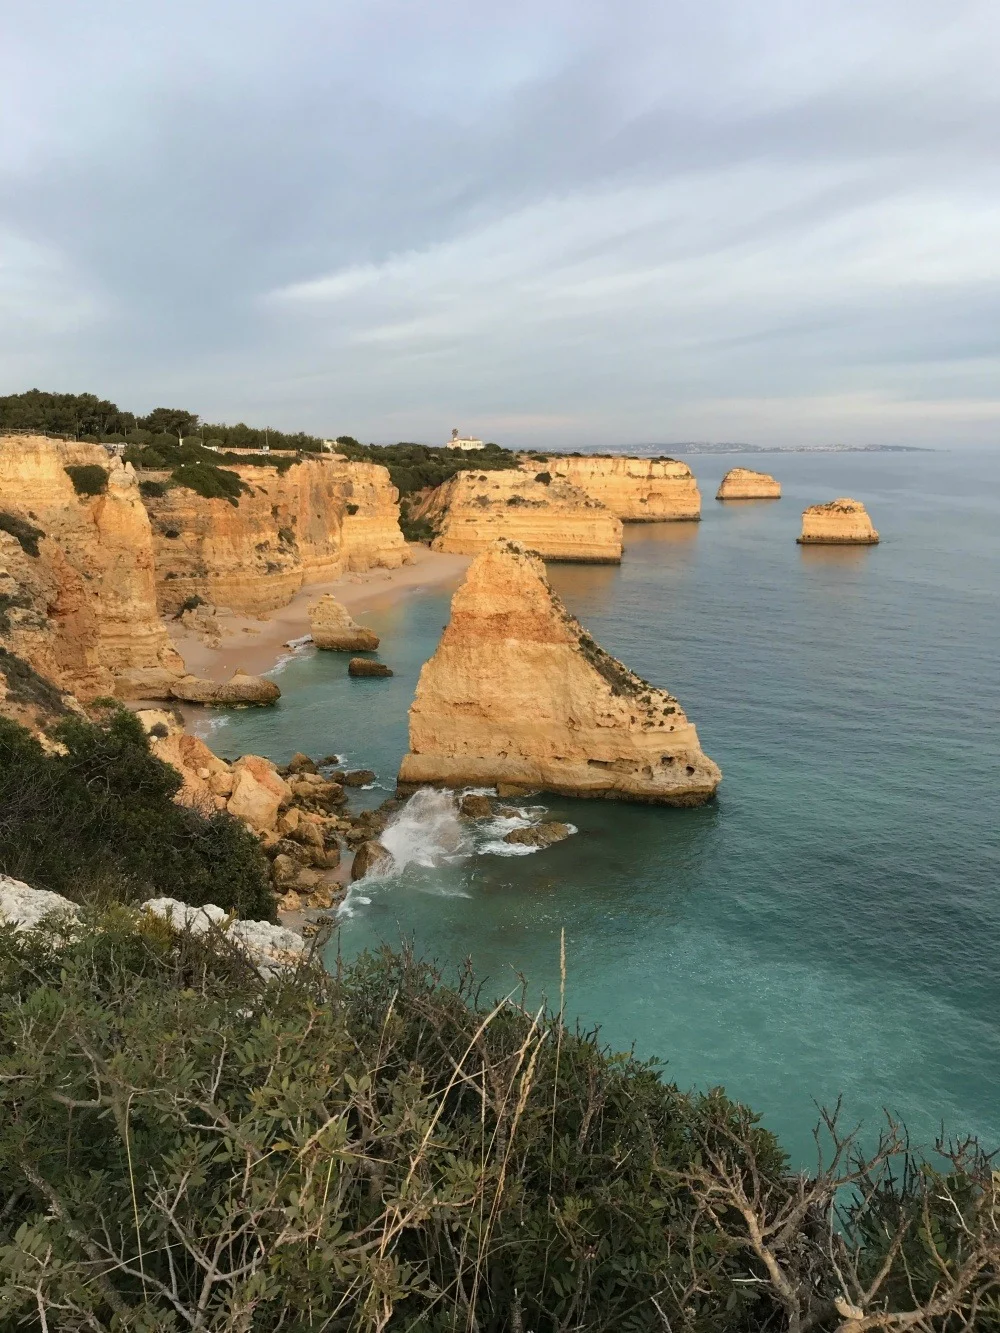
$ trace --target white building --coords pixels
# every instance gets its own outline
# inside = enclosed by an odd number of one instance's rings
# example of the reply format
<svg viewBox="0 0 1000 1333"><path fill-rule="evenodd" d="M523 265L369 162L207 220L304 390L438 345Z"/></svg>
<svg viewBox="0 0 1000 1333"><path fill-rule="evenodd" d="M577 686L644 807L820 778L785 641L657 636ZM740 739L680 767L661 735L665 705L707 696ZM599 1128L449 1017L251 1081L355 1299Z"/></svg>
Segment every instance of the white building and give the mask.
<svg viewBox="0 0 1000 1333"><path fill-rule="evenodd" d="M480 439L469 437L463 437L459 436L458 428L452 429L452 436L445 446L447 448L468 451L480 450L484 448L484 442Z"/></svg>

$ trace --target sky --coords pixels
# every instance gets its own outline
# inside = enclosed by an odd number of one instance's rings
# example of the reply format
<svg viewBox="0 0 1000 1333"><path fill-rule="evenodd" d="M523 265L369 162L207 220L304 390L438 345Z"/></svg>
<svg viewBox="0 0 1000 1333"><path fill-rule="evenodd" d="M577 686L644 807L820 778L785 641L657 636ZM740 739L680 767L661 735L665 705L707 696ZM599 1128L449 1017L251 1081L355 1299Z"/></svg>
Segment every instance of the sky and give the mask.
<svg viewBox="0 0 1000 1333"><path fill-rule="evenodd" d="M998 446L1000 424L1000 5L990 0L430 0L0 0L0 394L32 387L100 393L135 411L179 405L207 418L373 440L443 442L453 428L504 444L564 448L702 440L784 445L879 444Z"/></svg>

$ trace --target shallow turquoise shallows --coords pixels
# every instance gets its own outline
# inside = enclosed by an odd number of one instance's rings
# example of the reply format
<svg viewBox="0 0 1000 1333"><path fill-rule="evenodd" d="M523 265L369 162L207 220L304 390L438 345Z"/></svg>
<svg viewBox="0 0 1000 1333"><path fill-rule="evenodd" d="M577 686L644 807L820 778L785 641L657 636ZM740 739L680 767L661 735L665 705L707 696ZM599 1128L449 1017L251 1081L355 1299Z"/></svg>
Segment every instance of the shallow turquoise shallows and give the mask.
<svg viewBox="0 0 1000 1333"><path fill-rule="evenodd" d="M997 713L1000 678L1000 459L980 453L691 457L704 495L702 524L628 526L621 568L549 566L556 590L602 645L650 680L675 692L725 776L717 802L694 812L540 797L552 817L573 822L579 833L554 848L528 856L496 855L497 838L480 830L473 844L440 801L424 801L393 834L406 866L397 877L353 891L340 936L344 953L403 936L448 965L469 955L497 992L514 987L522 971L536 994L558 995L559 929L566 928L570 1014L600 1027L610 1045L664 1058L669 1076L684 1085L720 1085L761 1111L797 1161L810 1160L816 1107L843 1094L847 1114L875 1125L883 1106L902 1114L919 1141L928 1142L941 1125L1000 1144L1000 742ZM419 672L447 620L449 597L435 592L365 617L384 637L380 656L397 671L393 680L349 680L344 655L306 653L282 667L279 707L231 714L210 738L224 755L343 752L351 764L375 768L389 790L406 743L406 713ZM877 549L800 548L795 541L803 506L845 495L864 500L883 540ZM738 464L773 470L785 487L781 501L720 504L712 499L723 471Z"/></svg>

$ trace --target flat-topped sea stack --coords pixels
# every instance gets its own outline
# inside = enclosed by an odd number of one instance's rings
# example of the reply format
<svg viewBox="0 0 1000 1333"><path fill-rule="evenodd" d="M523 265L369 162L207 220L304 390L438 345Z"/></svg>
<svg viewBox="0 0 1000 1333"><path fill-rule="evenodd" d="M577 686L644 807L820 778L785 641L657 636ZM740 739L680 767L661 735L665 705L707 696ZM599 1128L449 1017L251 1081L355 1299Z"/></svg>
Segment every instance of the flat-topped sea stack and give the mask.
<svg viewBox="0 0 1000 1333"><path fill-rule="evenodd" d="M740 467L729 470L723 478L715 498L720 501L733 500L776 499L781 497L781 485L777 480L768 474Z"/></svg>
<svg viewBox="0 0 1000 1333"><path fill-rule="evenodd" d="M594 563L619 563L622 555L622 522L613 512L569 482L554 477L541 481L519 470L481 473L462 471L434 491L422 512L437 532L431 548L441 552L477 555L498 539L515 540L549 560Z"/></svg>
<svg viewBox="0 0 1000 1333"><path fill-rule="evenodd" d="M402 792L426 784L448 787L499 786L502 794L540 790L578 797L599 797L678 806L700 805L712 797L722 777L719 769L701 750L696 731L675 698L645 681L601 649L569 613L549 585L541 559L512 542L498 541L474 560L452 603L451 618L433 657L423 666L410 716L410 745L398 775Z"/></svg>
<svg viewBox="0 0 1000 1333"><path fill-rule="evenodd" d="M701 497L696 480L687 464L676 460L610 456L554 456L543 462L528 460L521 465L531 475L545 470L554 478L563 478L603 504L620 519L629 522L699 521L701 514Z"/></svg>
<svg viewBox="0 0 1000 1333"><path fill-rule="evenodd" d="M863 504L851 498L839 498L833 501L808 507L803 513L801 534L797 540L799 544L856 545L878 545L879 537Z"/></svg>
<svg viewBox="0 0 1000 1333"><path fill-rule="evenodd" d="M370 629L358 625L343 605L331 594L326 594L309 604L308 611L313 642L318 649L338 651L365 651L377 649L380 641L378 635Z"/></svg>

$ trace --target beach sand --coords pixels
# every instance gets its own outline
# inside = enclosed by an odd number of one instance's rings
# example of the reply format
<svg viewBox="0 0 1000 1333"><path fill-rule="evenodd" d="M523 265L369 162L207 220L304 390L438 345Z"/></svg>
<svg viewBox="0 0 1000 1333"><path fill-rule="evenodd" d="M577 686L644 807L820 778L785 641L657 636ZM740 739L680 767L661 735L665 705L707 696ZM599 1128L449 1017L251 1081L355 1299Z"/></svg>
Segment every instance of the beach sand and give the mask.
<svg viewBox="0 0 1000 1333"><path fill-rule="evenodd" d="M471 557L434 552L421 544L410 543L412 563L397 569L375 569L362 573L348 573L336 581L305 586L289 604L259 618L238 615L220 609L217 619L223 635L219 647L211 647L198 635L170 618L164 622L184 660L188 671L200 677L220 681L228 680L238 668L255 675L271 669L283 654L286 642L310 634L307 605L322 593L333 593L356 619L363 621L364 611L426 589L457 587L471 562Z"/></svg>

